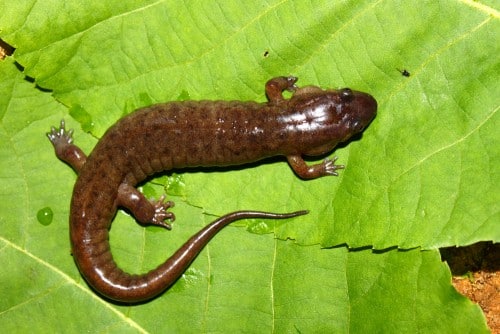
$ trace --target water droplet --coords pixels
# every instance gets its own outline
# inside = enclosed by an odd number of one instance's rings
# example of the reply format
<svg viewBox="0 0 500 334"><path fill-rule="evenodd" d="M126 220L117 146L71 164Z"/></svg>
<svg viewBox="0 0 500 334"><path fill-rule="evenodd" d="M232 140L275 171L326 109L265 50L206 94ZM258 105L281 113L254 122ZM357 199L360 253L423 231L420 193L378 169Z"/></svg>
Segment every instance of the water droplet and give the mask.
<svg viewBox="0 0 500 334"><path fill-rule="evenodd" d="M47 226L52 223L53 217L53 212L51 208L50 207L46 207L41 209L37 212L37 219L42 225Z"/></svg>

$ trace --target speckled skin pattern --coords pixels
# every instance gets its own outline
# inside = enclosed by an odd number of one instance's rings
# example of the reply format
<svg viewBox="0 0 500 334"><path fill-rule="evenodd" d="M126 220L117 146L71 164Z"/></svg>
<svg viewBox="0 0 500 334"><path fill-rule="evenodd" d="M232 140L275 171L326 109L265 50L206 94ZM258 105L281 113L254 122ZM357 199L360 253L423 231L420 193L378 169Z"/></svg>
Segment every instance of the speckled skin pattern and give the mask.
<svg viewBox="0 0 500 334"><path fill-rule="evenodd" d="M302 155L321 155L329 152L339 143L362 131L376 115L377 103L370 95L345 88L340 90L326 90L313 86L297 88L295 77L277 77L266 82L267 103L232 101L189 101L158 104L138 110L121 119L106 132L88 157L72 142L72 131L66 131L62 120L60 129L53 128L47 135L53 144L58 157L72 166L79 175L74 188L70 213L70 234L73 257L86 281L98 292L109 299L129 303L139 302L151 299L165 290L179 278L201 250L218 231L235 220L246 218L289 218L308 213L304 211L282 214L253 211L239 211L228 214L209 224L190 239L162 265L146 274L131 275L121 270L114 261L110 249L108 232L118 207L126 207L140 223L158 225L170 229L166 220L173 221L175 217L168 209L174 204L163 197L156 201L148 200L134 187L148 176L162 171L187 167L240 165L273 156L285 156L294 172L301 178L308 179L337 174L336 170L344 167L327 159L321 163L309 166L303 160ZM282 94L285 89L293 92L291 99L285 99Z"/></svg>

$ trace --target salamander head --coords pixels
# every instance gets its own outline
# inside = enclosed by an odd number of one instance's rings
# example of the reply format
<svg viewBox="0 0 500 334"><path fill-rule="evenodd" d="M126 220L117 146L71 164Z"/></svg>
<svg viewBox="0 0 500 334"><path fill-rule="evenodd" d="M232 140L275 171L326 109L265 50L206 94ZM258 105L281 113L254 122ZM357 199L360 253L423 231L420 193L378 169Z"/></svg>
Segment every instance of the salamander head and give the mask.
<svg viewBox="0 0 500 334"><path fill-rule="evenodd" d="M290 100L290 104L294 112L296 120L302 119L302 124L295 123L296 129L303 132L304 138L307 138L307 149L303 148L303 154L314 155L319 155L327 152L331 150L339 143L347 140L354 135L362 132L375 117L377 110L377 101L369 94L345 88L338 90L324 90L315 86L307 86L297 90Z"/></svg>
<svg viewBox="0 0 500 334"><path fill-rule="evenodd" d="M349 131L346 132L346 137L344 137L342 141L349 139L353 135L362 132L368 124L372 121L376 114L377 110L377 101L369 94L357 91L354 91L348 88L344 88L338 91L338 95L340 100L340 109L338 106L335 114L342 115L341 122Z"/></svg>

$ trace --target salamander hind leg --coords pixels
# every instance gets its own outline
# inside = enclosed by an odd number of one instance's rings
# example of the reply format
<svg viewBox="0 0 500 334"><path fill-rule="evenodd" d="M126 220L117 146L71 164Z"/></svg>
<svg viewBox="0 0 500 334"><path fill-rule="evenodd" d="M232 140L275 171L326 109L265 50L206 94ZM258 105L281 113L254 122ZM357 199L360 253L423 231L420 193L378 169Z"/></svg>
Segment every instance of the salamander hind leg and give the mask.
<svg viewBox="0 0 500 334"><path fill-rule="evenodd" d="M175 214L167 210L175 205L173 201L165 201L165 196L163 195L157 200L149 200L140 192L135 188L126 184L121 184L118 190L118 205L123 207L129 210L140 224L147 225L149 224L163 227L170 230L171 226L166 220L173 222L175 219Z"/></svg>
<svg viewBox="0 0 500 334"><path fill-rule="evenodd" d="M65 128L65 120L61 120L59 130L53 126L51 127L51 131L47 133L47 136L51 142L54 147L57 157L61 160L68 163L78 174L85 163L87 158L86 156L80 148L73 144L73 131L72 129L68 131Z"/></svg>
<svg viewBox="0 0 500 334"><path fill-rule="evenodd" d="M175 221L175 214L167 210L175 206L175 203L172 201L165 201L166 196L162 195L159 199L155 201L151 201L151 202L155 208L155 213L153 219L151 220L151 224L164 227L171 230L171 225L164 220L168 220L171 222Z"/></svg>

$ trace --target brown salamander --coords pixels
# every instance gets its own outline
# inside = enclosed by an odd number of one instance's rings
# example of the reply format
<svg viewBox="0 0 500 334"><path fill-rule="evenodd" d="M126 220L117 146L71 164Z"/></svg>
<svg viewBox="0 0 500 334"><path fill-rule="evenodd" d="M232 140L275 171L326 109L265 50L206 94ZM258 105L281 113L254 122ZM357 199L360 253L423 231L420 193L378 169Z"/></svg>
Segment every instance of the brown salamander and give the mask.
<svg viewBox="0 0 500 334"><path fill-rule="evenodd" d="M236 220L246 218L270 218L281 219L306 214L307 210L283 214L252 211L240 211L227 214L208 225L197 233L159 267L145 274L131 275L118 268L110 251L108 231L118 207L127 208L140 223L158 225L170 229L166 220L174 221L174 214L167 210L174 205L162 197L154 202L148 200L134 187L149 175L170 169L197 166L221 166L243 164L274 156L285 156L294 172L304 180L329 175L337 175L336 170L345 167L334 164L335 160L326 159L321 163L309 166L303 161L302 155L317 156L329 152L339 143L362 131L376 115L377 104L373 96L346 88L338 90L324 90L316 86L296 87L296 77L277 77L266 82L267 103L231 101L191 101L163 103L139 109L121 119L106 132L88 157L72 142L72 130L66 132L63 120L59 129L53 128L47 134L54 147L58 158L68 163L79 174L74 188L70 212L70 235L74 260L85 279L97 292L113 300L127 302L145 301L161 293L176 281L211 238L226 225ZM288 100L281 95L284 90L292 91L293 95Z"/></svg>

